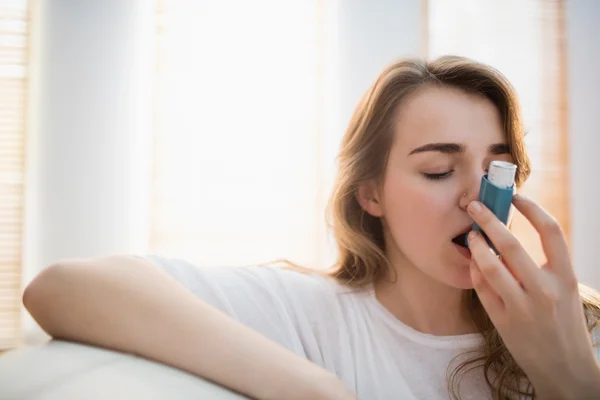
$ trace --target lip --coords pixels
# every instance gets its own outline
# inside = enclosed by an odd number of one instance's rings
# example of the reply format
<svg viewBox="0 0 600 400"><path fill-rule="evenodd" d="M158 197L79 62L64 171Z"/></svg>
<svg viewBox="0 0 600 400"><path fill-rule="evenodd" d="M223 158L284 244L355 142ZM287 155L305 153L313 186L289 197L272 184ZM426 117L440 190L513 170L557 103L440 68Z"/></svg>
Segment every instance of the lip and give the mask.
<svg viewBox="0 0 600 400"><path fill-rule="evenodd" d="M471 258L471 253L469 249L460 245L456 244L457 243L452 243L455 248L461 255L470 260Z"/></svg>
<svg viewBox="0 0 600 400"><path fill-rule="evenodd" d="M473 226L473 223L467 225L461 230L457 232L453 237L452 235L452 239L460 235L465 234L471 231Z"/></svg>

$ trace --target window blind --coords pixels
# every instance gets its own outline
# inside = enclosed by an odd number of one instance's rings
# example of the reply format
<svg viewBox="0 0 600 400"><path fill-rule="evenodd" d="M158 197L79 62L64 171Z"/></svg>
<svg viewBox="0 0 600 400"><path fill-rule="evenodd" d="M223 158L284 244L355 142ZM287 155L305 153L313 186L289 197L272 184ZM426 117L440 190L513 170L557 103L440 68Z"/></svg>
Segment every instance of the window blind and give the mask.
<svg viewBox="0 0 600 400"><path fill-rule="evenodd" d="M21 290L21 253L24 183L24 158L26 103L28 39L28 5L26 0L5 0L0 3L0 350L7 349L15 346L20 342L21 336L20 318L21 308L20 294Z"/></svg>

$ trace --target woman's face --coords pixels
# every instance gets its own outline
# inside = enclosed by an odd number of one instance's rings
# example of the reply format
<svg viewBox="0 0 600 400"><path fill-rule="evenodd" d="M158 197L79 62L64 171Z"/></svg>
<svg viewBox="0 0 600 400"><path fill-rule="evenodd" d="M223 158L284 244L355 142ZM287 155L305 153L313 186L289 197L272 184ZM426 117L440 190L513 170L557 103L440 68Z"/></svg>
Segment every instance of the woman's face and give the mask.
<svg viewBox="0 0 600 400"><path fill-rule="evenodd" d="M466 289L472 287L469 271L470 253L451 241L456 236L469 230L473 222L466 210L467 203L478 198L480 182L492 160L511 161L500 115L493 103L481 96L467 93L455 88L430 86L423 88L410 95L397 109L394 142L391 149L382 187L361 188L359 195L364 208L372 214L382 218L388 255L394 265L412 265L437 280L451 286Z"/></svg>

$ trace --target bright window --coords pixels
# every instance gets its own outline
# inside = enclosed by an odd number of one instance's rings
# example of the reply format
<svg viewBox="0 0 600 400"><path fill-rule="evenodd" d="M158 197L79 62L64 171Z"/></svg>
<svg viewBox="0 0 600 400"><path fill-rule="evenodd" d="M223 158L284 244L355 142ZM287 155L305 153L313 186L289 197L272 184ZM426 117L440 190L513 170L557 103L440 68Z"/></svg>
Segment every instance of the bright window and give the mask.
<svg viewBox="0 0 600 400"><path fill-rule="evenodd" d="M158 7L157 94L154 148L154 177L152 185L151 251L210 265L236 265L262 262L284 257L306 265L318 265L323 263L324 196L327 191L323 179L323 141L322 100L324 83L322 61L323 47L322 0L194 1L162 0Z"/></svg>

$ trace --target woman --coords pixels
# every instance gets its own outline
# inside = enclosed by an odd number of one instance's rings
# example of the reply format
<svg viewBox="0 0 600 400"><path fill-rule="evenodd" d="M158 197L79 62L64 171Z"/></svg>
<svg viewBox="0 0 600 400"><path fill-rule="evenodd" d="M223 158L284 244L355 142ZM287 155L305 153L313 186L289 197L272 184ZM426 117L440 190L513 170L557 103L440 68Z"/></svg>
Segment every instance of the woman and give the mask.
<svg viewBox="0 0 600 400"><path fill-rule="evenodd" d="M88 260L64 260L46 269L25 289L24 304L41 326L53 337L88 343L135 354L169 364L258 399L459 399L510 398L568 399L600 398L600 368L595 358L590 333L600 317L599 295L586 288L579 292L563 234L554 220L530 200L516 194L513 204L538 230L549 262L539 268L505 226L477 201L481 177L492 160L509 161L517 165L516 186L522 185L531 170L524 146L520 112L514 91L502 75L485 65L457 57L444 57L432 62L404 60L387 67L361 100L341 144L338 176L331 199L332 227L339 247L339 259L332 270L322 273L279 267L198 268L179 260L119 256ZM470 252L455 243L457 237L469 231L474 220L486 232L502 257L497 259L481 236L469 235Z"/></svg>

